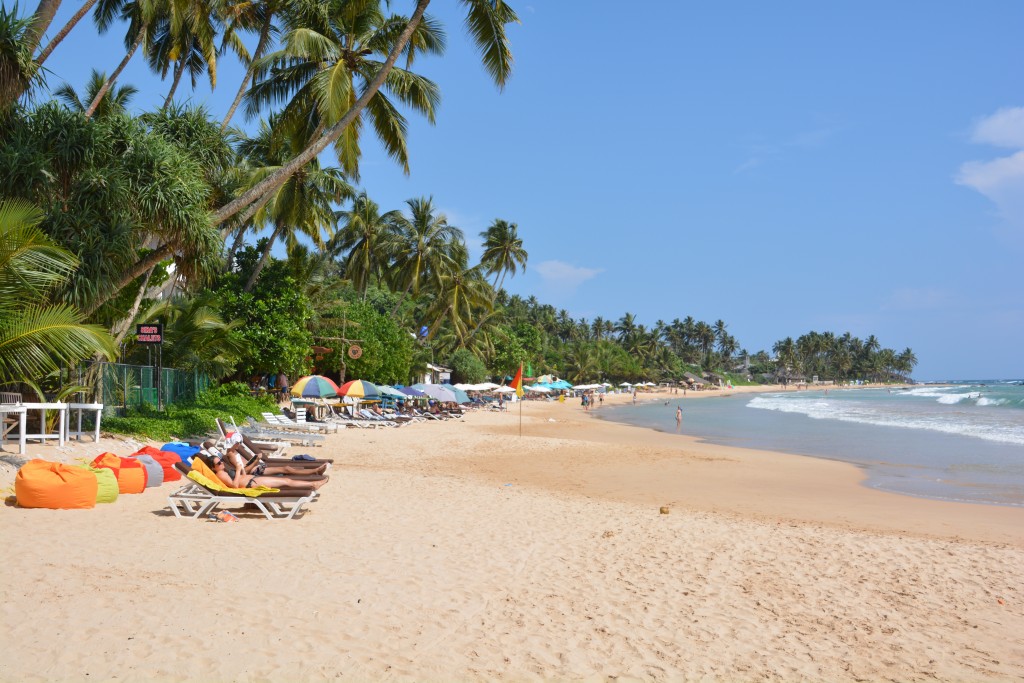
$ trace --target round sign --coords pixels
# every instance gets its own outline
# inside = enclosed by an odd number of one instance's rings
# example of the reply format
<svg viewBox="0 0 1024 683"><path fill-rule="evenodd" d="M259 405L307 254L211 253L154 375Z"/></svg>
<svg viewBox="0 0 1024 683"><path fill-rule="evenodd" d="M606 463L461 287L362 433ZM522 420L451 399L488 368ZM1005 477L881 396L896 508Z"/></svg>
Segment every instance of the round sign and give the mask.
<svg viewBox="0 0 1024 683"><path fill-rule="evenodd" d="M362 353L362 349L357 345L352 345L348 350L348 356L352 359L357 359L361 357Z"/></svg>

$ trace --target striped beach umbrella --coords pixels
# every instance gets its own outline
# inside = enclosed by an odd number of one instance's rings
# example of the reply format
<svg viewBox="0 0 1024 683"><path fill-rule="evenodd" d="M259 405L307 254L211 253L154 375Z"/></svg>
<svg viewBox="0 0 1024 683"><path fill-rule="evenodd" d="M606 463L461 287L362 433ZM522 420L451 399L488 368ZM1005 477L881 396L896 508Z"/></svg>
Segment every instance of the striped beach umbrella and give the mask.
<svg viewBox="0 0 1024 683"><path fill-rule="evenodd" d="M338 395L354 398L365 399L379 399L382 395L375 385L367 381L357 379L344 383L338 390Z"/></svg>
<svg viewBox="0 0 1024 683"><path fill-rule="evenodd" d="M300 379L291 387L291 394L296 397L317 398L325 398L334 397L339 395L339 388L335 382L328 378L320 375L311 375Z"/></svg>

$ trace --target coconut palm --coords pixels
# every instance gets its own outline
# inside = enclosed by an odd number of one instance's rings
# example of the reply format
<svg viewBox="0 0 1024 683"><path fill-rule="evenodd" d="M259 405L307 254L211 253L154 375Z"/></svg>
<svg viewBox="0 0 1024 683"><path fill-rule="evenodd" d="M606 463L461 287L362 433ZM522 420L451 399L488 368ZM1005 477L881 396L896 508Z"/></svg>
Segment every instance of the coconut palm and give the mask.
<svg viewBox="0 0 1024 683"><path fill-rule="evenodd" d="M227 5L224 9L226 21L222 41L221 52L229 48L240 58L247 68L236 95L221 124L221 130L226 129L249 87L257 65L279 33L279 27L275 22L280 12L287 5L287 0L265 0L261 1L244 0ZM258 31L257 44L251 55L239 37L241 31L247 32Z"/></svg>
<svg viewBox="0 0 1024 683"><path fill-rule="evenodd" d="M296 243L298 234L304 234L320 247L324 244L324 237L333 234L335 219L332 204L354 196L354 192L340 168L322 168L317 160L313 160L304 169L290 177L286 183L279 187L270 200L256 215L257 224L271 223L273 231L265 243L261 257L254 268L244 289L247 293L251 290L270 257L273 244L282 236L289 245ZM259 135L240 143L240 151L249 161L252 166L251 178L254 183L267 174L274 172L283 159L287 159L304 140L301 136L294 134L285 138L275 128L278 122L276 118L261 123Z"/></svg>
<svg viewBox="0 0 1024 683"><path fill-rule="evenodd" d="M265 107L285 104L280 117L286 126L306 126L310 134L332 127L353 106L360 93L384 66L380 59L389 53L400 30L410 21L404 17L386 15L378 2L359 0L336 0L329 3L307 3L288 17L281 48L256 63L254 83L246 96L248 114L253 115ZM408 155L405 138L407 122L396 106L396 101L422 114L432 123L440 98L439 90L433 82L406 69L396 67L389 71L382 88L371 97L366 107L367 117L384 149L409 172ZM442 54L445 47L444 35L438 23L425 16L413 32L405 61L409 66L418 52ZM334 148L341 166L350 177L358 178L362 118L355 120L338 139Z"/></svg>
<svg viewBox="0 0 1024 683"><path fill-rule="evenodd" d="M43 217L42 212L23 202L10 201L0 203L0 384L38 380L64 366L98 354L112 359L116 353L110 336L99 326L82 324L82 315L73 306L50 303L49 295L72 274L77 264L75 257L47 237L38 227Z"/></svg>
<svg viewBox="0 0 1024 683"><path fill-rule="evenodd" d="M528 254L523 247L523 240L517 235L517 225L501 219L495 219L491 226L479 234L484 240L483 246L485 250L481 256L481 263L488 275L495 275L493 286L496 291L501 289L505 275L509 273L513 275L517 274L517 266L522 268L525 273Z"/></svg>
<svg viewBox="0 0 1024 683"><path fill-rule="evenodd" d="M165 78L173 65L172 83L163 106L169 106L185 72L189 72L191 87L195 88L199 77L206 72L212 91L216 86L216 54L215 39L217 31L216 24L221 12L218 0L191 0L186 3L170 2L151 28L152 36L147 54L147 60L151 68Z"/></svg>
<svg viewBox="0 0 1024 683"><path fill-rule="evenodd" d="M194 370L218 379L232 374L239 360L248 349L242 338L231 333L242 324L242 320L224 321L218 312L218 300L216 294L208 290L190 298L177 297L169 300L156 302L140 315L139 322L163 321L164 327L164 342L162 350L162 359L165 366L186 370Z"/></svg>
<svg viewBox="0 0 1024 683"><path fill-rule="evenodd" d="M337 212L336 216L339 222L339 232L336 239L337 249L347 252L344 262L345 275L362 294L365 300L367 286L372 278L379 284L388 261L402 218L400 211L394 210L381 215L378 205L363 191L356 196L350 209Z"/></svg>
<svg viewBox="0 0 1024 683"><path fill-rule="evenodd" d="M467 267L468 256L464 244L457 244L452 248L453 256L447 267L435 269L432 274L433 299L427 310L424 322L429 328L428 342L444 322L450 327L458 341L457 348L464 348L471 334L470 329L474 317L479 317L492 309L493 292L480 271L479 266Z"/></svg>
<svg viewBox="0 0 1024 683"><path fill-rule="evenodd" d="M395 315L406 297L410 294L417 297L422 286L436 273L451 272L457 262L459 246L464 247L463 233L459 228L449 225L445 215L437 213L432 198L407 199L410 217L402 216L396 224L397 229L393 264L390 276L392 289L403 292L391 315Z"/></svg>
<svg viewBox="0 0 1024 683"><path fill-rule="evenodd" d="M427 48L422 38L413 37L426 35L418 30L430 0L419 0L407 23L395 22L390 29L392 35L387 42L387 57L379 66L358 97L336 122L311 139L310 144L298 155L276 172L212 214L213 221L218 224L235 215L261 198L329 146L335 145L353 123L357 121L385 82L389 80L399 56L405 55L407 68L413 55ZM503 0L458 0L466 9L466 28L480 51L485 68L499 88L503 88L511 74L512 56L505 30L505 25L519 21L513 9ZM340 109L336 100L334 106ZM402 88L409 88L407 83Z"/></svg>
<svg viewBox="0 0 1024 683"><path fill-rule="evenodd" d="M96 7L94 18L100 33L105 33L112 25L117 17L129 22L124 40L126 54L97 93L85 113L86 117L92 117L100 103L121 73L125 69L139 47L145 44L144 51L152 44L153 28L159 21L167 16L168 8L165 0L101 0Z"/></svg>
<svg viewBox="0 0 1024 683"><path fill-rule="evenodd" d="M93 69L85 87L85 91L81 97L70 84L65 84L54 91L54 95L73 111L84 113L99 91L107 80L106 74ZM138 93L138 89L131 85L113 86L101 101L94 113L95 117L101 117L116 113L126 113L128 106L133 98Z"/></svg>

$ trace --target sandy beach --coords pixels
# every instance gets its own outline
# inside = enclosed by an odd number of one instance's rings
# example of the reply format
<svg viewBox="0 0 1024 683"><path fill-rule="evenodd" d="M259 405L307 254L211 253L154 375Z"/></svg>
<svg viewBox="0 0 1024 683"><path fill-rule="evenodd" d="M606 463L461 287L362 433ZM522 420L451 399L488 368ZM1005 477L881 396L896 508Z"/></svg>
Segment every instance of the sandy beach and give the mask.
<svg viewBox="0 0 1024 683"><path fill-rule="evenodd" d="M859 469L839 462L717 446L595 419L574 402L526 402L519 437L519 407L397 429L343 430L318 449L291 449L337 459L322 496L300 520L270 521L243 512L237 525L175 519L165 498L181 485L173 482L89 511L0 510L0 524L7 547L0 586L4 681L99 680L705 680L1019 680L1024 678L1024 508L944 503L863 488ZM64 447L30 445L30 456L72 462L108 450L124 455L134 449L111 438ZM9 496L15 469L5 465L0 480Z"/></svg>

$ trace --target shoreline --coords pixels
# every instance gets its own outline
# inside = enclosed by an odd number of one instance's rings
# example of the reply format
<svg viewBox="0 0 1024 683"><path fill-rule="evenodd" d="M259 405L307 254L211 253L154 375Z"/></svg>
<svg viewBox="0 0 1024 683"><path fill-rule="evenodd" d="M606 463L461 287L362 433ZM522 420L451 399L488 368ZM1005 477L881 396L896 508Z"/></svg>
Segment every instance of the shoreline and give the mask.
<svg viewBox="0 0 1024 683"><path fill-rule="evenodd" d="M556 453L548 455L550 467L540 467L505 457L503 463L518 480L557 493L568 493L651 506L669 505L697 512L733 514L758 520L779 519L795 523L823 524L843 529L902 534L909 533L925 538L953 538L1024 546L1024 508L925 498L868 487L863 483L868 477L863 467L837 459L716 444L696 437L600 418L601 408L584 412L577 403L526 401L524 415L536 420L528 431L524 422L523 438L553 435L596 445L591 451L571 457ZM761 393L779 391L773 387L737 387L731 392L673 394L653 392L638 401L709 400L738 393ZM498 456L490 454L459 471L500 480L502 472L488 462ZM607 396L605 405L623 405L632 402L628 394ZM635 453L616 451L613 446L631 446ZM577 479L567 482L564 472L571 472ZM508 429L495 432L507 437Z"/></svg>

